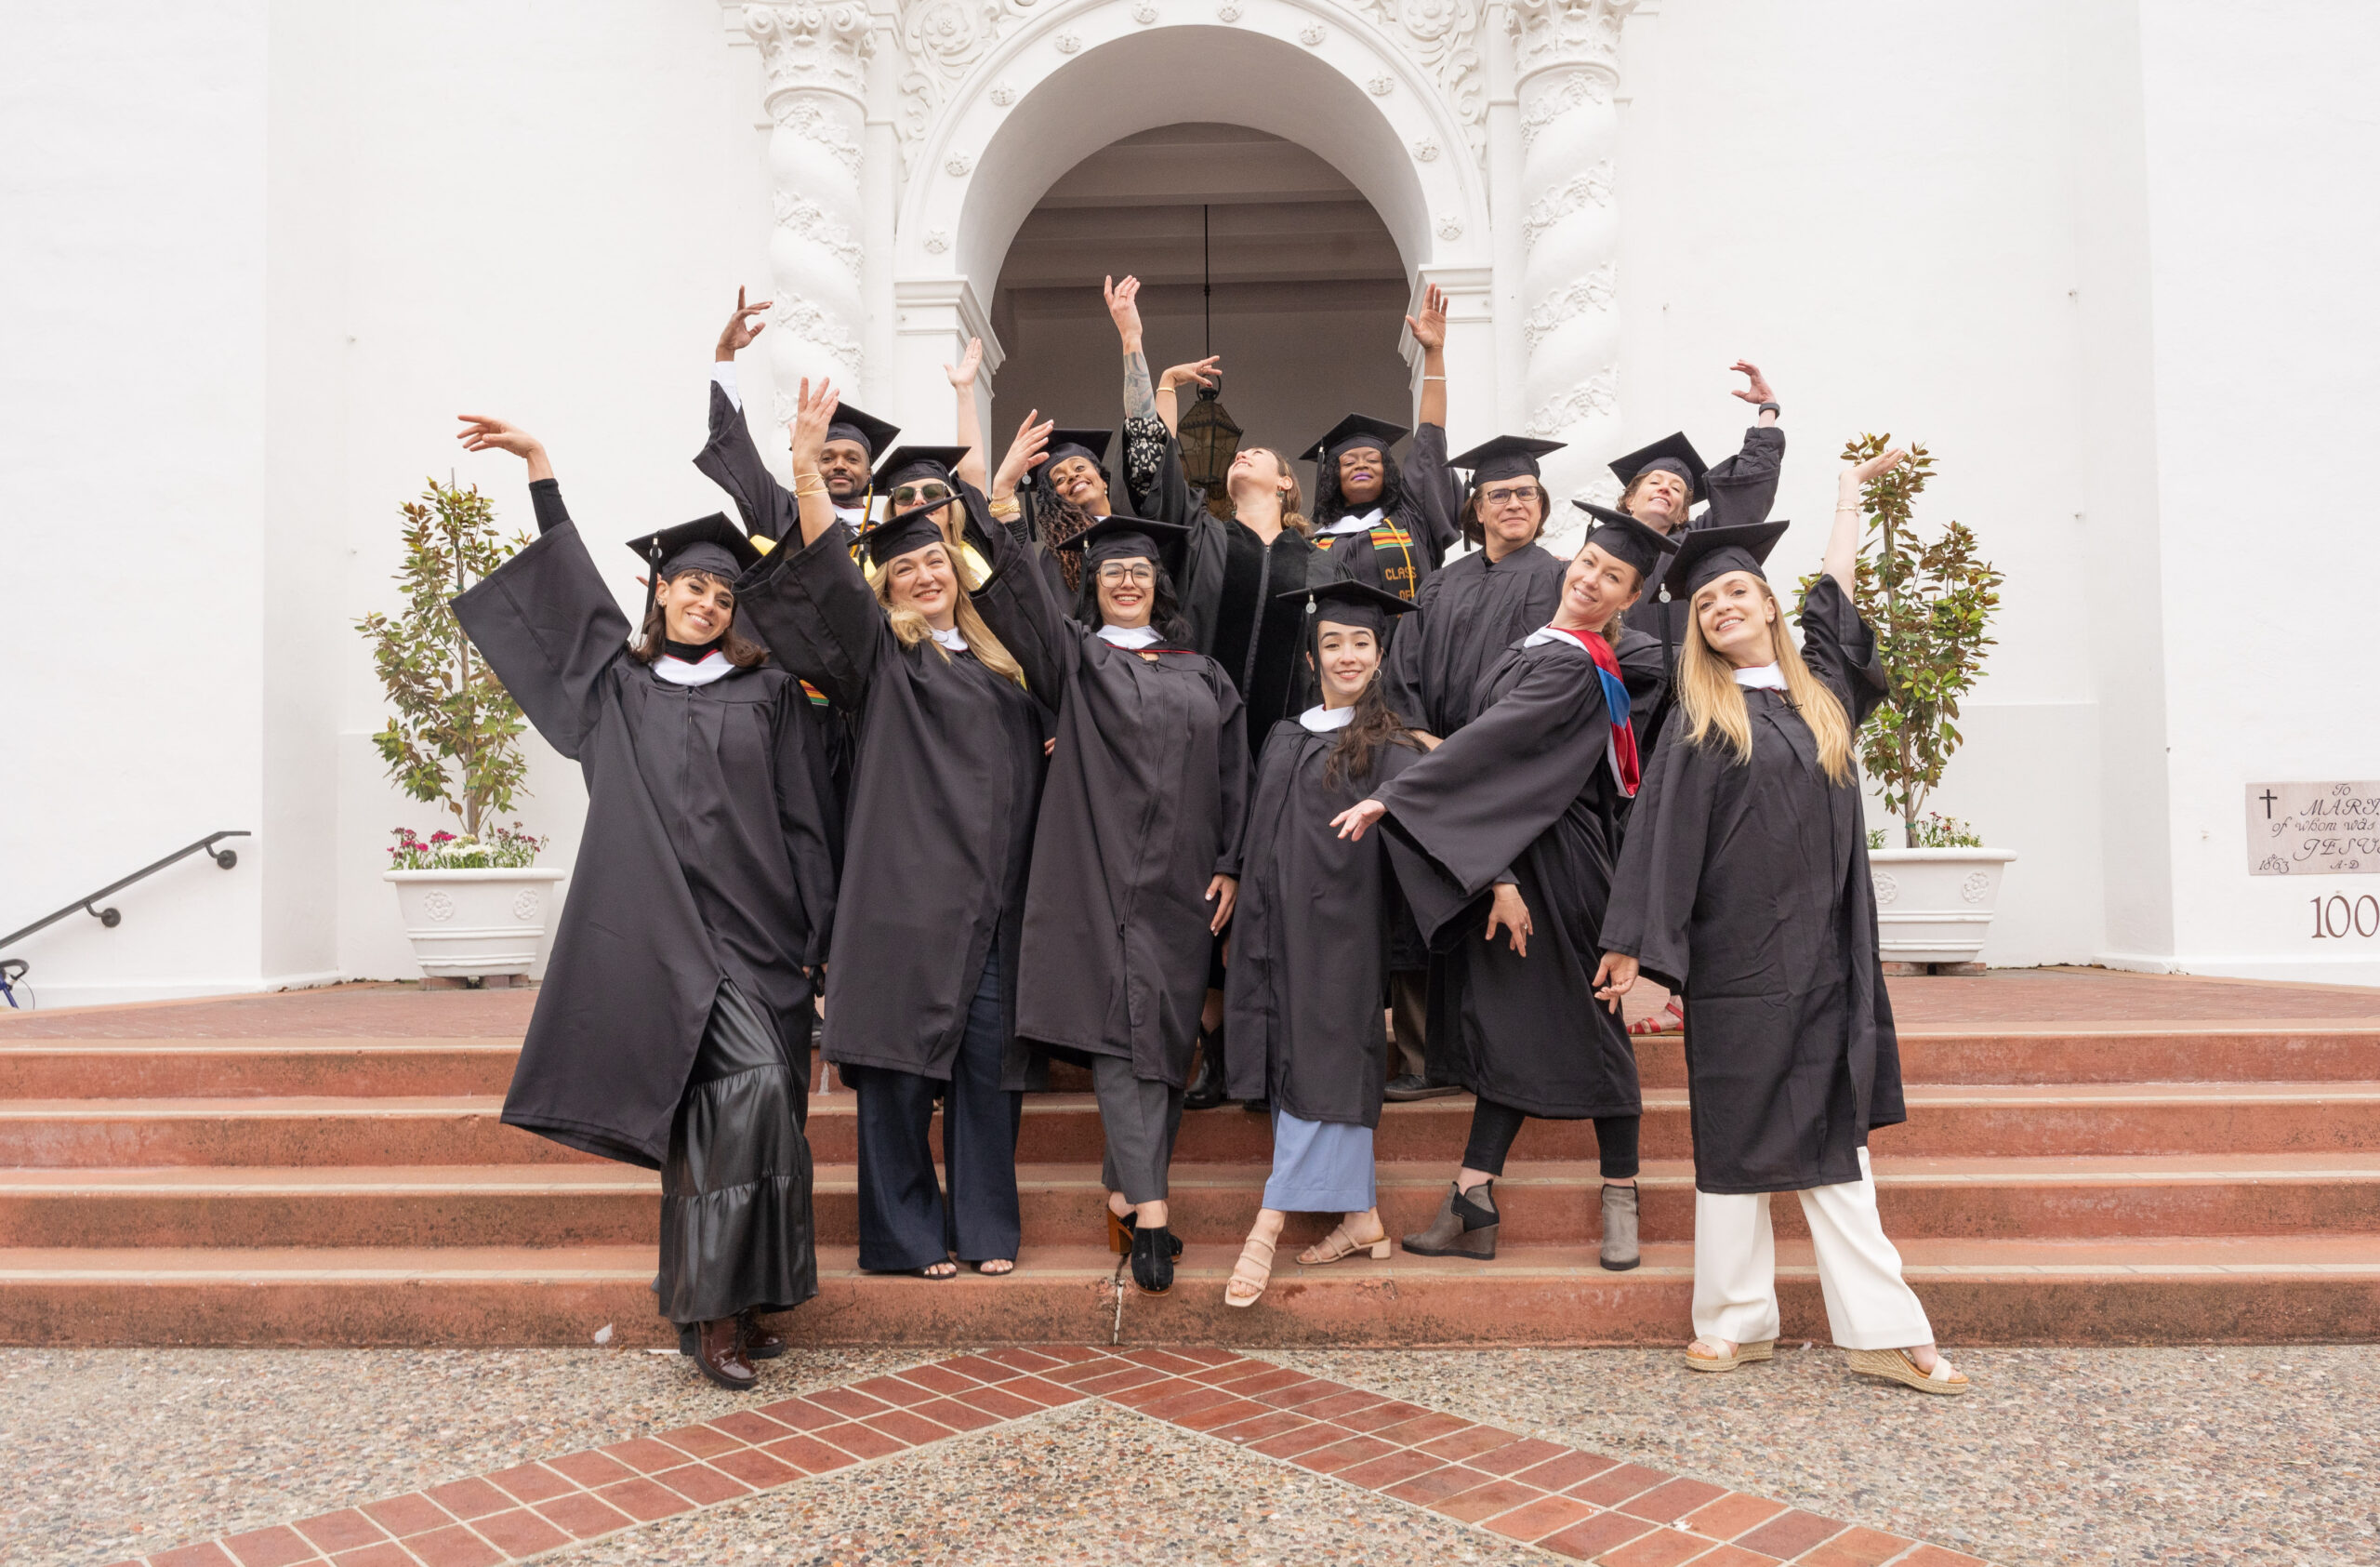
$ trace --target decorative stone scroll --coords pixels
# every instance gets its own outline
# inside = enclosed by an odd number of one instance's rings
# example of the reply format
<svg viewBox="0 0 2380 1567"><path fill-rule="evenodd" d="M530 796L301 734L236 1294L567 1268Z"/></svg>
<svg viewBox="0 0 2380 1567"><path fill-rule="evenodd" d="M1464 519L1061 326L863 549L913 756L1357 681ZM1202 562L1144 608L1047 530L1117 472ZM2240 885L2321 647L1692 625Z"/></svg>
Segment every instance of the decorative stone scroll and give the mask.
<svg viewBox="0 0 2380 1567"><path fill-rule="evenodd" d="M855 389L862 373L862 154L867 62L874 49L874 22L861 0L839 0L829 4L747 4L743 10L744 28L760 50L766 81L766 105L774 124L769 148L774 217L769 249L774 304L770 347L779 420L791 418L791 392L802 378L832 377L843 389Z"/></svg>

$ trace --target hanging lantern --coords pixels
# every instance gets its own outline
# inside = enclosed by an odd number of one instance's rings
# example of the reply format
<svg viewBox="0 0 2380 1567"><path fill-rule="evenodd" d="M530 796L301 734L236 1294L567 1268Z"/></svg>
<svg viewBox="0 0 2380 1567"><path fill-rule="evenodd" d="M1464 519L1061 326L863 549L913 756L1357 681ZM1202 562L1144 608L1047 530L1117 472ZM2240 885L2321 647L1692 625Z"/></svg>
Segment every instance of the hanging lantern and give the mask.
<svg viewBox="0 0 2380 1567"><path fill-rule="evenodd" d="M1197 401L1181 418L1178 438L1183 454L1185 477L1191 485L1205 489L1207 509L1218 518L1230 518L1235 511L1225 483L1243 432L1219 401L1219 385L1199 388Z"/></svg>

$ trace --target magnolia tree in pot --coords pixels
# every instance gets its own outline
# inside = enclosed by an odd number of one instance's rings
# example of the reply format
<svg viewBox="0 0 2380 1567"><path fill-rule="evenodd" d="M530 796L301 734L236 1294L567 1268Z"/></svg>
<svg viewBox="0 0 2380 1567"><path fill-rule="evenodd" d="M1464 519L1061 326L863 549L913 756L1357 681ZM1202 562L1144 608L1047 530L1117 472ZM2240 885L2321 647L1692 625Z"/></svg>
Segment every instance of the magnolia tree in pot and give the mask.
<svg viewBox="0 0 2380 1567"><path fill-rule="evenodd" d="M491 501L474 487L440 486L433 480L419 499L403 506L403 607L394 615L376 612L357 622L394 714L373 739L392 780L414 800L443 807L461 830L438 830L425 839L406 828L396 829L386 880L394 884L409 938L425 975L482 983L486 976L525 975L533 965L555 906L554 885L565 873L535 865L543 840L494 819L511 811L526 772L521 710L469 643L447 602L491 572L526 540L499 536Z"/></svg>
<svg viewBox="0 0 2380 1567"><path fill-rule="evenodd" d="M1890 691L1859 733L1862 766L1882 787L1882 803L1900 825L1870 835L1882 956L1887 964L1927 965L1977 973L2005 866L2016 855L1988 846L1964 824L1924 809L1964 737L1958 727L1960 700L1981 677L2003 575L1978 555L1974 532L1954 520L1927 539L1913 525L1913 502L1930 482L1935 463L1924 445L1912 444L1908 460L1867 482L1861 498L1869 529L1857 565L1857 605L1875 632ZM1889 448L1890 435L1865 435L1846 445L1844 458L1858 464Z"/></svg>

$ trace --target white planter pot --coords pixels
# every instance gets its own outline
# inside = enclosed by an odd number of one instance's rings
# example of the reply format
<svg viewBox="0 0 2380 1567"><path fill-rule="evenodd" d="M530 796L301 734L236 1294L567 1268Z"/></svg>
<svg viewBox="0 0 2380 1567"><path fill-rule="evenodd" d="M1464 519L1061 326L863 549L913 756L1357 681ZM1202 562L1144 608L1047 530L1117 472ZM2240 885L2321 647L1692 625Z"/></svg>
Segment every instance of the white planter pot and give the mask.
<svg viewBox="0 0 2380 1567"><path fill-rule="evenodd" d="M1977 963L1992 919L2005 865L2017 857L2013 852L1988 848L1886 849L1869 851L1877 912L1881 956L1884 962L1941 963Z"/></svg>
<svg viewBox="0 0 2380 1567"><path fill-rule="evenodd" d="M443 977L526 975L535 964L543 937L562 901L555 884L568 874L563 870L532 867L516 869L391 870L383 879L394 883L407 934L424 975Z"/></svg>

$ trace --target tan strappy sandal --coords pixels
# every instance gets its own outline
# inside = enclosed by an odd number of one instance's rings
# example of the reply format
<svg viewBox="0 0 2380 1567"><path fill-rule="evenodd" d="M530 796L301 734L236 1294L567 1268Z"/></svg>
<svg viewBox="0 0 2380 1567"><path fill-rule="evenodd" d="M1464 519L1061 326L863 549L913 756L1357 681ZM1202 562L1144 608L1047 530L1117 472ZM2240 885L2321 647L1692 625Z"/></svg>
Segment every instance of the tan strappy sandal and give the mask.
<svg viewBox="0 0 2380 1567"><path fill-rule="evenodd" d="M1359 1252L1368 1252L1374 1260L1386 1260L1391 1255L1391 1242L1384 1230L1376 1238L1366 1240L1352 1236L1343 1220L1321 1242L1302 1251L1296 1259L1302 1266L1320 1266L1341 1261Z"/></svg>
<svg viewBox="0 0 2380 1567"><path fill-rule="evenodd" d="M1873 1350L1845 1350L1847 1366L1855 1373L1897 1381L1922 1391L1941 1396L1958 1396L1968 1390L1969 1379L1937 1353L1937 1364L1931 1373L1920 1370L1905 1348Z"/></svg>
<svg viewBox="0 0 2380 1567"><path fill-rule="evenodd" d="M1775 1340L1738 1344L1730 1354L1720 1356L1698 1352L1703 1348L1722 1341L1697 1338L1686 1350L1685 1359L1691 1369L1711 1373L1729 1373L1747 1363L1768 1361L1773 1358Z"/></svg>
<svg viewBox="0 0 2380 1567"><path fill-rule="evenodd" d="M1250 1235L1226 1285L1225 1306L1237 1308L1250 1308L1263 1295L1269 1284L1276 1248L1274 1242Z"/></svg>

